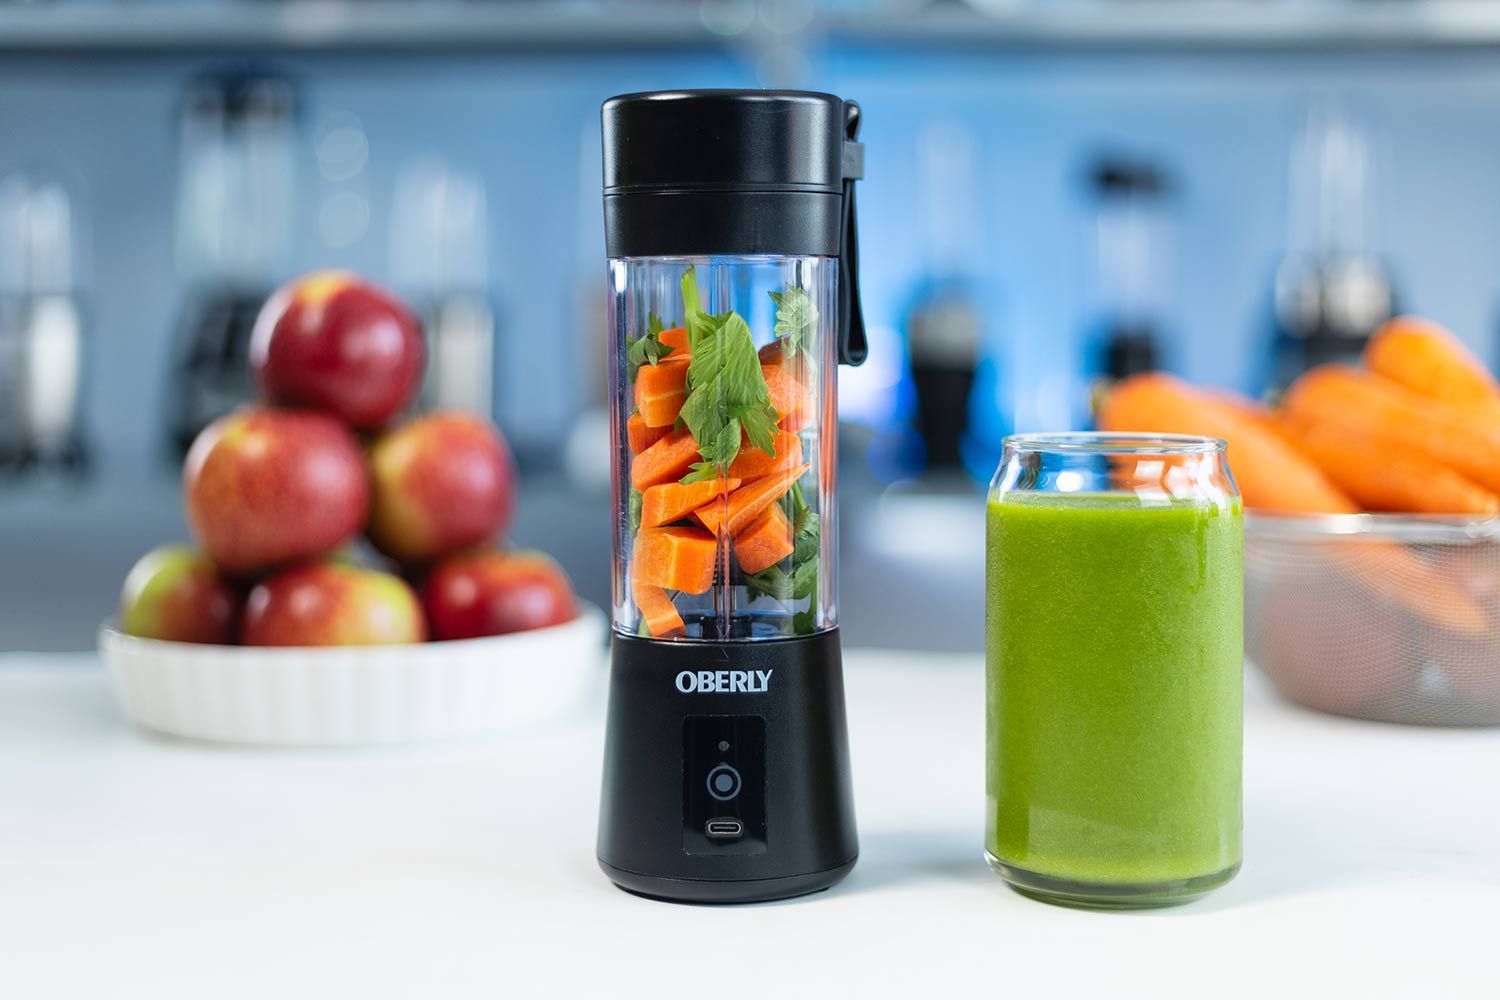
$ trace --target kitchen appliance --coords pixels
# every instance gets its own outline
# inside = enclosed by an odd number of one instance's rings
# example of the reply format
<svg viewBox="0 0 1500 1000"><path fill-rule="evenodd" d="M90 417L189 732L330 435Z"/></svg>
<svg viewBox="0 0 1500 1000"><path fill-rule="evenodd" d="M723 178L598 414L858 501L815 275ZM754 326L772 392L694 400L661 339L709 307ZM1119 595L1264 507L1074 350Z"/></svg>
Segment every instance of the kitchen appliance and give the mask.
<svg viewBox="0 0 1500 1000"><path fill-rule="evenodd" d="M603 105L604 198L612 347L612 440L614 455L614 631L598 853L604 871L623 889L662 900L740 902L789 897L827 888L849 872L857 857L837 620L836 559L836 364L859 364L867 353L858 292L854 189L863 167L859 106L827 94L774 91L690 91L617 96Z"/></svg>
<svg viewBox="0 0 1500 1000"><path fill-rule="evenodd" d="M1389 270L1373 250L1374 209L1373 158L1365 131L1347 114L1334 106L1317 106L1309 113L1305 128L1291 152L1289 175L1287 249L1275 275L1269 389L1278 393L1306 369L1327 363L1356 363L1375 328L1397 312L1397 296Z"/></svg>
<svg viewBox="0 0 1500 1000"><path fill-rule="evenodd" d="M180 265L191 289L181 315L173 364L168 433L175 456L184 454L201 429L251 396L247 349L254 322L288 250L294 210L297 95L291 80L266 72L233 68L195 78L188 86L179 121L180 159L177 247Z"/></svg>
<svg viewBox="0 0 1500 1000"><path fill-rule="evenodd" d="M73 197L61 179L36 171L17 171L0 180L0 471L19 473L48 467L76 474L85 470L87 456L79 415L85 353L84 312L75 277L76 222Z"/></svg>
<svg viewBox="0 0 1500 1000"><path fill-rule="evenodd" d="M982 317L970 267L979 258L975 206L979 203L976 143L971 132L956 122L944 121L927 125L918 136L920 190L924 225L924 274L906 321L913 386L916 398L915 423L925 449L925 471L930 478L962 471L966 444L971 451L970 408L980 357ZM990 456L982 475L988 475L996 456Z"/></svg>
<svg viewBox="0 0 1500 1000"><path fill-rule="evenodd" d="M1094 227L1099 295L1099 316L1085 339L1089 397L1086 423L1090 423L1097 404L1116 381L1163 366L1163 321L1168 308L1169 292L1168 274L1171 229L1170 208L1171 182L1165 170L1149 160L1113 155L1100 158L1089 172L1089 189L1095 201Z"/></svg>

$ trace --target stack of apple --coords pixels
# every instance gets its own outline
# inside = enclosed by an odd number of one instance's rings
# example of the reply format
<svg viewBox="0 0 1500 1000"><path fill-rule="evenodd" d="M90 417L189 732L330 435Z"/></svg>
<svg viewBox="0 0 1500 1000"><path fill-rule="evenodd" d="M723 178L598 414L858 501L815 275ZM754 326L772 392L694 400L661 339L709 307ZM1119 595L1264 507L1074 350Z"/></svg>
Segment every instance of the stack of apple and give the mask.
<svg viewBox="0 0 1500 1000"><path fill-rule="evenodd" d="M183 472L183 500L199 549L178 545L159 547L134 565L123 588L117 625L128 634L172 641L278 646L391 644L479 637L559 624L577 615L577 600L562 570L546 555L500 547L515 508L515 477L510 450L496 426L466 413L435 413L399 423L422 383L425 355L421 323L397 298L347 273L322 271L292 283L269 298L255 325L249 361L264 402L229 414L203 430L189 451ZM359 559L361 534L389 564L382 569Z"/></svg>

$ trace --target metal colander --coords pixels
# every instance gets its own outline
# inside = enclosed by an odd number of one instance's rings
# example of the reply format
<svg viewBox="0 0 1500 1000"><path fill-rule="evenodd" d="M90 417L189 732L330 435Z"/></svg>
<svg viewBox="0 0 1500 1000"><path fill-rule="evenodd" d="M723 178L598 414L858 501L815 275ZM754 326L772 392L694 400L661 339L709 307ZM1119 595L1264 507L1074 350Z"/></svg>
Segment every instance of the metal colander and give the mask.
<svg viewBox="0 0 1500 1000"><path fill-rule="evenodd" d="M1476 519L1399 515L1284 516L1253 514L1246 519L1246 654L1289 700L1323 711L1379 721L1451 726L1500 724L1500 518Z"/></svg>

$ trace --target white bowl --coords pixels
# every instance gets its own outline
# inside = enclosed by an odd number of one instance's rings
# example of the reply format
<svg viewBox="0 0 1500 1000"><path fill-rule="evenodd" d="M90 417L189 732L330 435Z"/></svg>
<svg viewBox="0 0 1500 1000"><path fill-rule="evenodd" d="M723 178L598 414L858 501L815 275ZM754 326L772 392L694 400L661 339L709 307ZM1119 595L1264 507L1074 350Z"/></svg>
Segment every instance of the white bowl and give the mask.
<svg viewBox="0 0 1500 1000"><path fill-rule="evenodd" d="M551 721L578 707L602 679L607 631L603 612L583 602L577 619L557 626L485 638L406 645L325 647L239 647L162 641L125 635L107 623L99 632L99 647L125 714L146 728L182 737L236 744L350 746L419 742L472 736Z"/></svg>

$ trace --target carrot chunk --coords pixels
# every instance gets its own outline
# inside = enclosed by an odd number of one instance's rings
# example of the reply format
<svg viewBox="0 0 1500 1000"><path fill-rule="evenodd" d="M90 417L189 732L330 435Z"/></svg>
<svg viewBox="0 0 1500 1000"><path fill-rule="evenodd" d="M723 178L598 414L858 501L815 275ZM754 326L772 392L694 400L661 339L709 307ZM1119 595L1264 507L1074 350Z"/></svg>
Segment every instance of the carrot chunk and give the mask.
<svg viewBox="0 0 1500 1000"><path fill-rule="evenodd" d="M743 480L756 478L791 468L801 464L804 456L800 436L790 431L781 430L777 432L774 443L775 455L770 455L744 441L740 451L729 467L728 474Z"/></svg>
<svg viewBox="0 0 1500 1000"><path fill-rule="evenodd" d="M633 583L646 584L693 594L704 593L712 587L717 561L717 539L701 529L688 527L655 527L641 529L636 536L631 571Z"/></svg>
<svg viewBox="0 0 1500 1000"><path fill-rule="evenodd" d="M632 596L650 635L657 638L680 634L685 631L685 624L667 592L661 587L632 580Z"/></svg>
<svg viewBox="0 0 1500 1000"><path fill-rule="evenodd" d="M707 504L695 510L695 516L715 535L736 535L753 521L768 507L783 496L811 466L805 464L754 480L731 493L727 503L717 502Z"/></svg>
<svg viewBox="0 0 1500 1000"><path fill-rule="evenodd" d="M634 457L631 463L631 478L633 488L641 491L658 484L680 479L700 457L698 443L686 430L668 434Z"/></svg>
<svg viewBox="0 0 1500 1000"><path fill-rule="evenodd" d="M670 357L654 365L642 365L637 372L635 384L635 403L647 427L666 427L674 423L683 405L686 394L686 381L688 366L685 360L678 360Z"/></svg>
<svg viewBox="0 0 1500 1000"><path fill-rule="evenodd" d="M681 326L662 330L658 337L660 343L674 349L672 353L666 357L670 360L686 359L689 355L690 349L688 335L686 329Z"/></svg>
<svg viewBox="0 0 1500 1000"><path fill-rule="evenodd" d="M668 524L688 516L698 508L719 497L723 497L739 487L741 481L736 478L701 481L687 484L672 482L663 483L650 487L643 492L641 515L641 525L648 528Z"/></svg>
<svg viewBox="0 0 1500 1000"><path fill-rule="evenodd" d="M629 448L632 455L638 455L669 433L669 428L665 427L656 428L648 427L640 413L636 412L630 415L627 422L627 435Z"/></svg>
<svg viewBox="0 0 1500 1000"><path fill-rule="evenodd" d="M811 415L811 406L808 390L780 365L762 365L762 372L766 382L772 406L776 409L779 423L787 430L797 430L806 425Z"/></svg>
<svg viewBox="0 0 1500 1000"><path fill-rule="evenodd" d="M780 505L773 503L734 538L734 549L740 568L747 573L758 573L780 562L792 553L795 547L791 523Z"/></svg>

